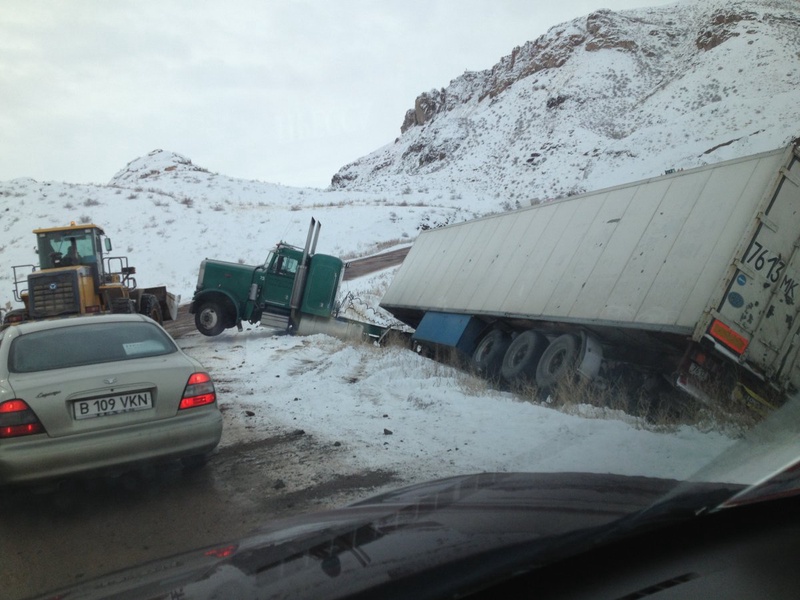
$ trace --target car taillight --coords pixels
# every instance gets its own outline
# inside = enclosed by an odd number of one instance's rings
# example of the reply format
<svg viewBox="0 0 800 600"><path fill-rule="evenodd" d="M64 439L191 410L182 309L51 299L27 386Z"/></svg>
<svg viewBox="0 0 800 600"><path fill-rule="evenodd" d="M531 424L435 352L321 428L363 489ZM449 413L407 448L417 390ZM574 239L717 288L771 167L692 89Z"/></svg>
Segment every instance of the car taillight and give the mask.
<svg viewBox="0 0 800 600"><path fill-rule="evenodd" d="M204 556L209 556L217 558L227 558L231 556L237 551L238 545L230 545L222 547L213 549L204 552Z"/></svg>
<svg viewBox="0 0 800 600"><path fill-rule="evenodd" d="M24 321L24 314L22 313L12 313L14 314L9 314L6 318L6 323L10 324L13 323L18 323Z"/></svg>
<svg viewBox="0 0 800 600"><path fill-rule="evenodd" d="M211 404L216 401L216 397L214 385L209 375L203 372L199 372L191 375L185 388L179 409L184 409Z"/></svg>
<svg viewBox="0 0 800 600"><path fill-rule="evenodd" d="M0 405L0 438L9 438L45 432L44 428L39 420L29 406L23 400L17 399L4 402Z"/></svg>
<svg viewBox="0 0 800 600"><path fill-rule="evenodd" d="M88 314L93 314L100 313L101 309L100 305L87 305L85 308L85 312Z"/></svg>

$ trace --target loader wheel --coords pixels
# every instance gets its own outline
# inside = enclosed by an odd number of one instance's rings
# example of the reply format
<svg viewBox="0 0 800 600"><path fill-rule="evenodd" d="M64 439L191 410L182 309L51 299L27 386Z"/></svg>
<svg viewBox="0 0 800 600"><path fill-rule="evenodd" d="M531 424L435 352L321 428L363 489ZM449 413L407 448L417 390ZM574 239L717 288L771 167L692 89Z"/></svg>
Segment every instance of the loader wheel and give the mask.
<svg viewBox="0 0 800 600"><path fill-rule="evenodd" d="M3 326L4 328L9 325L9 319L11 318L13 322L17 323L22 322L27 320L27 317L25 309L13 309L7 312L6 312L3 318Z"/></svg>
<svg viewBox="0 0 800 600"><path fill-rule="evenodd" d="M161 309L157 298L151 294L142 294L140 302L140 308L139 313L149 317L153 320L160 324L163 324L163 319Z"/></svg>
<svg viewBox="0 0 800 600"><path fill-rule="evenodd" d="M214 301L206 301L199 306L195 313L195 323L196 327L201 334L208 336L216 336L224 330L226 320L224 312L220 304Z"/></svg>
<svg viewBox="0 0 800 600"><path fill-rule="evenodd" d="M563 334L551 342L542 355L536 370L536 385L543 390L548 390L564 379L574 369L580 350L580 341L578 337L572 334Z"/></svg>
<svg viewBox="0 0 800 600"><path fill-rule="evenodd" d="M510 383L521 383L535 379L537 367L542 356L548 345L547 338L541 334L534 331L529 330L521 333L513 340L507 350L503 359L501 371L503 378Z"/></svg>
<svg viewBox="0 0 800 600"><path fill-rule="evenodd" d="M500 373L503 358L510 343L510 337L504 332L498 329L494 329L484 336L474 351L472 358L472 367L481 375L488 378L496 378Z"/></svg>
<svg viewBox="0 0 800 600"><path fill-rule="evenodd" d="M130 314L134 313L133 306L133 300L126 298L113 298L111 305L111 312L115 314Z"/></svg>

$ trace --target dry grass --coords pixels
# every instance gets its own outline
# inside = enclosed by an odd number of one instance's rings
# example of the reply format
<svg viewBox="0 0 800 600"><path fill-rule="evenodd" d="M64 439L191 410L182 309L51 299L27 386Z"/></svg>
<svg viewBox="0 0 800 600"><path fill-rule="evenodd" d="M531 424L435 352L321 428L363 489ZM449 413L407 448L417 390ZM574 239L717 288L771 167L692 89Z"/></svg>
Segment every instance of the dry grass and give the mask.
<svg viewBox="0 0 800 600"><path fill-rule="evenodd" d="M484 395L497 388L496 384L472 372L469 368L468 359L454 348L444 348L436 352L426 354L431 360L426 361L423 373L426 377L442 379L443 385L455 385L463 394L471 396L479 396ZM408 348L409 344L408 336L398 337L395 343L402 344L403 348Z"/></svg>
<svg viewBox="0 0 800 600"><path fill-rule="evenodd" d="M626 420L636 427L656 432L672 432L684 426L690 426L705 431L716 431L732 437L740 437L772 411L742 393L733 393L742 386L720 386L714 390L707 390L708 398L703 401L673 387L664 379L654 374L647 376L638 373L616 381L590 381L574 373L549 391L539 390L532 381L512 386L503 381L487 379L473 372L466 357L453 348L446 348L436 351L428 350L424 376L441 378L444 385L454 385L465 394L472 396L486 395L491 390L510 392L518 399L588 418L614 418ZM409 337L397 334L382 341L384 346L409 348Z"/></svg>
<svg viewBox="0 0 800 600"><path fill-rule="evenodd" d="M395 329L391 329L380 340L382 346L396 348L409 349L411 345L410 335L399 330Z"/></svg>
<svg viewBox="0 0 800 600"><path fill-rule="evenodd" d="M729 390L710 395L708 400L701 401L654 378L636 381L592 382L576 375L564 378L555 388L547 392L537 389L533 383L519 386L512 390L515 395L524 400L538 404L542 404L567 413L602 418L615 414L633 417L637 426L654 431L674 431L682 426L692 426L707 431L718 431L737 438L751 428L765 416L766 412L753 410L753 403L745 398L732 397Z"/></svg>
<svg viewBox="0 0 800 600"><path fill-rule="evenodd" d="M456 382L460 391L466 395L473 396L478 396L485 395L492 389L493 389L491 384L487 379L468 373L462 373L460 377L458 377Z"/></svg>
<svg viewBox="0 0 800 600"><path fill-rule="evenodd" d="M698 422L710 428L718 428L732 434L740 435L753 427L766 417L775 407L768 408L753 401L747 394L741 393L740 386L732 382L720 383L706 390L707 398L703 401L698 401Z"/></svg>

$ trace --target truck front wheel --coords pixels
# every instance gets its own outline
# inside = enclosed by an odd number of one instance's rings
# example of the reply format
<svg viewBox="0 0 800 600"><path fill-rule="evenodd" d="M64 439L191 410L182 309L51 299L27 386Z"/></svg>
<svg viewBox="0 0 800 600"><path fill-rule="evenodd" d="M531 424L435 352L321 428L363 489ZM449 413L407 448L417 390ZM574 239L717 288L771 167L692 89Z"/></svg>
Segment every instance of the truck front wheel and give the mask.
<svg viewBox="0 0 800 600"><path fill-rule="evenodd" d="M214 300L210 300L202 303L195 313L195 323L196 327L201 334L208 336L215 336L222 332L225 328L226 317L220 304Z"/></svg>

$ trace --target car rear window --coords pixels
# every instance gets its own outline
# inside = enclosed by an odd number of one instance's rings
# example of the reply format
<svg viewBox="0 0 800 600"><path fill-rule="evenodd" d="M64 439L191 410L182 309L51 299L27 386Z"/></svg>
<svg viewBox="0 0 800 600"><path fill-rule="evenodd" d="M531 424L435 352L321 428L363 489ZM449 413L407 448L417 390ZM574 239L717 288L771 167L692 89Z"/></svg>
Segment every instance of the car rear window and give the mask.
<svg viewBox="0 0 800 600"><path fill-rule="evenodd" d="M171 338L155 325L143 322L106 322L64 327L27 333L14 339L9 350L9 372L26 373L163 355L176 352L177 348Z"/></svg>

